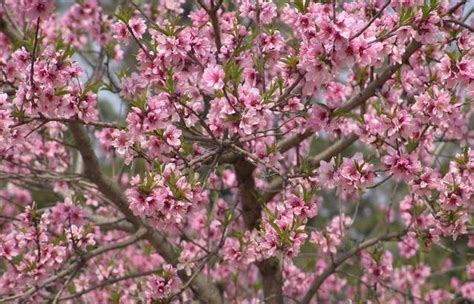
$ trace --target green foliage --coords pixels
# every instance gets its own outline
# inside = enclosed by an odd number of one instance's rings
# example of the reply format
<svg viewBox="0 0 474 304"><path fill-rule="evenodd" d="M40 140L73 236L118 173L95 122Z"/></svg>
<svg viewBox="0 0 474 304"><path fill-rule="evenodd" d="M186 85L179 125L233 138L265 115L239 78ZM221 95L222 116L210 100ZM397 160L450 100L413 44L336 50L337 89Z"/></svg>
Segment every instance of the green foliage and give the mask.
<svg viewBox="0 0 474 304"><path fill-rule="evenodd" d="M224 80L227 82L227 81L231 81L235 83L235 84L239 84L241 80L241 76L243 71L243 69L234 59L226 61L226 62L223 67L224 68L225 76Z"/></svg>
<svg viewBox="0 0 474 304"><path fill-rule="evenodd" d="M128 24L129 20L133 17L134 11L134 10L125 5L120 7L118 13L114 15L115 17L126 24Z"/></svg>
<svg viewBox="0 0 474 304"><path fill-rule="evenodd" d="M407 8L406 7L402 7L400 12L399 15L399 24L402 26L410 24L414 15L416 11L416 7L415 6L411 6Z"/></svg>

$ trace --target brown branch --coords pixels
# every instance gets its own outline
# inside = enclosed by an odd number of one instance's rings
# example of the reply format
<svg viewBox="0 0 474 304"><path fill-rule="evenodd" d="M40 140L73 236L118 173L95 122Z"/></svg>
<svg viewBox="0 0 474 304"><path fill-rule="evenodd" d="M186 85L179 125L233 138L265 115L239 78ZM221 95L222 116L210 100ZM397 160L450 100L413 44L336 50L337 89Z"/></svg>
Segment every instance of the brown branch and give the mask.
<svg viewBox="0 0 474 304"><path fill-rule="evenodd" d="M292 92L304 78L304 75L300 73L299 73L297 78L283 93L278 99L275 103L275 105L271 108L274 108L283 104L290 95Z"/></svg>
<svg viewBox="0 0 474 304"><path fill-rule="evenodd" d="M271 304L284 304L283 298L284 299L282 287L283 287L283 278L280 260L276 257L271 257L261 262L256 262L262 277L263 288L264 294L264 303Z"/></svg>
<svg viewBox="0 0 474 304"><path fill-rule="evenodd" d="M252 230L258 227L260 218L261 206L257 203L256 196L256 192L255 183L254 179L252 175L255 169L255 165L248 161L249 160L241 159L234 164L235 171L237 180L239 187L239 191L240 201L242 208L243 216L246 227L248 230Z"/></svg>
<svg viewBox="0 0 474 304"><path fill-rule="evenodd" d="M253 176L255 165L245 159L241 159L234 164L234 165L240 193L239 193L242 209L242 213L245 225L248 230L256 229L260 225L261 217L262 205L257 201L255 183ZM268 303L283 304L283 291L282 293L283 281L280 260L276 257L272 257L257 263L262 279L265 303Z"/></svg>
<svg viewBox="0 0 474 304"><path fill-rule="evenodd" d="M198 2L199 6L205 10L209 17L213 30L215 43L216 45L216 58L218 62L218 57L222 44L221 39L219 23L218 17L217 13L222 4L222 0L215 6L213 1L211 0L210 3L211 7L209 8L206 6L202 0L195 0Z"/></svg>
<svg viewBox="0 0 474 304"><path fill-rule="evenodd" d="M96 225L100 227L100 229L105 231L112 230L116 230L125 231L131 233L135 231L134 227L128 222L127 222L125 218L116 218L104 217L93 214L89 214L88 216L87 214L87 219L94 223Z"/></svg>
<svg viewBox="0 0 474 304"><path fill-rule="evenodd" d="M250 162L254 164L259 164L266 168L268 170L278 175L280 175L279 170L270 164L268 164L263 161L256 156L253 155L249 152L245 150L234 144L230 144L230 147L236 151L236 153L238 153L243 156Z"/></svg>
<svg viewBox="0 0 474 304"><path fill-rule="evenodd" d="M377 13L362 29L352 36L349 40L352 40L356 38L365 32L375 20L379 18L385 9L389 6L391 1L387 1L384 5Z"/></svg>
<svg viewBox="0 0 474 304"><path fill-rule="evenodd" d="M112 122L92 121L85 121L78 118L66 118L56 117L36 116L31 117L23 117L24 120L16 124L11 126L10 128L14 128L24 124L29 123L33 121L52 122L69 123L78 123L84 125L97 127L102 128L107 128L120 129L120 126L117 124Z"/></svg>
<svg viewBox="0 0 474 304"><path fill-rule="evenodd" d="M80 264L72 273L63 285L54 298L52 302L52 304L56 304L59 303L61 295L63 293L67 286L71 281L77 274L81 269L82 268Z"/></svg>
<svg viewBox="0 0 474 304"><path fill-rule="evenodd" d="M457 10L458 9L465 4L466 4L467 0L462 0L448 10L446 14L446 15L448 14L452 14L456 12Z"/></svg>
<svg viewBox="0 0 474 304"><path fill-rule="evenodd" d="M314 132L312 129L308 129L303 133L299 133L288 137L280 141L277 146L277 151L281 153L285 153L286 152L292 148L295 147L300 144L300 143L314 134Z"/></svg>
<svg viewBox="0 0 474 304"><path fill-rule="evenodd" d="M412 41L407 47L405 52L402 57L401 63L394 64L385 69L376 79L367 85L367 87L354 97L333 112L336 113L344 113L348 112L361 105L376 94L377 90L381 88L403 64L406 64L413 53L414 53L421 47L420 43L416 41Z"/></svg>
<svg viewBox="0 0 474 304"><path fill-rule="evenodd" d="M388 67L381 73L379 77L368 84L366 88L342 106L333 111L333 113L342 114L350 111L366 102L369 98L374 96L379 88L380 89L404 63L407 63L411 55L422 46L419 42L414 41L408 45L404 54L402 57L402 63L395 64ZM282 140L278 145L277 149L280 153L284 153L292 148L296 146L309 137L314 133L311 129L307 129L306 131L300 134L293 135Z"/></svg>
<svg viewBox="0 0 474 304"><path fill-rule="evenodd" d="M216 55L217 57L220 52L221 46L222 46L220 30L218 17L217 13L219 8L219 6L214 7L213 1L212 0L210 1L211 5L211 10L208 11L208 12L212 26L215 38L216 49L217 49Z"/></svg>
<svg viewBox="0 0 474 304"><path fill-rule="evenodd" d="M135 243L144 237L146 233L146 231L144 228L140 228L131 236L123 241L116 243L105 245L96 249L93 250L84 255L84 259L89 259L95 256L100 255L106 252L113 250L124 248L130 245Z"/></svg>
<svg viewBox="0 0 474 304"><path fill-rule="evenodd" d="M347 137L339 140L320 153L313 157L309 159L310 170L313 170L319 167L321 161L328 161L334 156L335 156L343 151L351 145L357 140L358 136L354 134L352 134ZM263 196L263 201L266 202L270 201L273 197L283 189L285 181L282 177L277 177L272 180L269 186L265 191L265 193Z"/></svg>
<svg viewBox="0 0 474 304"><path fill-rule="evenodd" d="M323 273L315 278L312 283L309 289L300 303L303 304L308 304L311 300L314 295L327 278L331 275L343 264L349 259L356 255L361 251L380 242L392 241L390 240L398 239L407 233L405 229L404 231L396 233L392 233L373 238L360 243L356 246L351 248L348 252L344 253L334 260L330 267L326 269Z"/></svg>
<svg viewBox="0 0 474 304"><path fill-rule="evenodd" d="M116 278L112 279L105 280L96 285L95 285L84 290L80 292L60 299L59 301L71 300L72 299L77 298L95 290L123 281L141 277L150 275L159 271L159 269L155 269L155 270L146 271L144 272L131 274Z"/></svg>
<svg viewBox="0 0 474 304"><path fill-rule="evenodd" d="M444 20L444 22L449 23L453 23L466 29L470 31L470 32L474 32L474 28L473 27L468 25L468 24L462 22L454 19L450 19L448 20Z"/></svg>
<svg viewBox="0 0 474 304"><path fill-rule="evenodd" d="M134 40L150 61L153 61L153 59L150 54L145 47L141 42L136 36L133 31L133 29L127 24L129 23L123 22L125 25L127 29L131 35L134 39Z"/></svg>
<svg viewBox="0 0 474 304"><path fill-rule="evenodd" d="M30 79L30 85L33 86L34 84L34 65L36 58L36 52L38 44L40 24L40 17L38 17L36 23L36 27L34 39L34 43L32 52L31 57Z"/></svg>

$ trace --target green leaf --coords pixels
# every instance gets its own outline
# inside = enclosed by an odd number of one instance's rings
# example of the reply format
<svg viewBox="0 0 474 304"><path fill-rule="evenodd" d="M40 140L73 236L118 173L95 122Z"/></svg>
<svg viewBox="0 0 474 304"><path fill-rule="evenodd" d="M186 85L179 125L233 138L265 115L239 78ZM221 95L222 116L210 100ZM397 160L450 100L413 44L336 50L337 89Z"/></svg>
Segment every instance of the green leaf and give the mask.
<svg viewBox="0 0 474 304"><path fill-rule="evenodd" d="M298 62L298 57L289 55L291 56L284 58L280 60L288 66L288 67L292 68L296 68L299 61Z"/></svg>
<svg viewBox="0 0 474 304"><path fill-rule="evenodd" d="M271 145L266 145L266 151L267 155L273 154L273 153L277 152L277 147L276 143L272 143Z"/></svg>
<svg viewBox="0 0 474 304"><path fill-rule="evenodd" d="M143 181L138 185L138 189L140 192L141 193L147 195L153 190L154 184L154 177L152 173L151 172L147 172L145 177Z"/></svg>
<svg viewBox="0 0 474 304"><path fill-rule="evenodd" d="M153 252L153 247L149 244L145 244L143 250L144 250L144 254L147 256L151 256L151 255Z"/></svg>
<svg viewBox="0 0 474 304"><path fill-rule="evenodd" d="M74 284L68 284L68 285L67 289L70 294L75 294L77 291Z"/></svg>
<svg viewBox="0 0 474 304"><path fill-rule="evenodd" d="M400 14L400 18L399 22L401 25L405 25L410 23L411 20L414 15L414 12L416 8L416 6L412 6L408 8L402 8Z"/></svg>
<svg viewBox="0 0 474 304"><path fill-rule="evenodd" d="M237 122L239 121L241 117L240 114L236 113L231 115L226 115L225 117L225 121L228 122Z"/></svg>
<svg viewBox="0 0 474 304"><path fill-rule="evenodd" d="M451 51L453 52L446 52L446 55L450 58L451 62L457 62L458 58L458 56L459 56L457 52Z"/></svg>
<svg viewBox="0 0 474 304"><path fill-rule="evenodd" d="M163 167L157 159L154 159L153 162L153 167L158 174L161 175L162 175L163 171Z"/></svg>
<svg viewBox="0 0 474 304"><path fill-rule="evenodd" d="M311 175L312 173L312 168L308 158L307 157L303 157L301 160L300 167L301 172L306 175Z"/></svg>
<svg viewBox="0 0 474 304"><path fill-rule="evenodd" d="M363 123L363 120L361 116L357 114L349 112L342 112L334 111L332 114L333 117L342 117L352 119L358 122Z"/></svg>
<svg viewBox="0 0 474 304"><path fill-rule="evenodd" d="M120 302L120 294L116 291L112 291L109 296L109 299L112 304L119 304Z"/></svg>
<svg viewBox="0 0 474 304"><path fill-rule="evenodd" d="M115 17L126 24L130 21L129 20L133 17L134 10L131 9L125 5L123 6L121 6L118 13L114 15Z"/></svg>
<svg viewBox="0 0 474 304"><path fill-rule="evenodd" d="M310 202L312 198L313 198L317 191L317 189L313 188L308 189L304 188L303 189L303 199L305 202L306 203Z"/></svg>
<svg viewBox="0 0 474 304"><path fill-rule="evenodd" d="M280 236L282 236L283 233L278 225L276 225L276 224L273 220L269 220L268 222L271 226L277 233Z"/></svg>
<svg viewBox="0 0 474 304"><path fill-rule="evenodd" d="M137 96L137 99L129 101L129 102L132 106L142 110L143 112L146 108L146 99L144 98L140 98L140 96Z"/></svg>
<svg viewBox="0 0 474 304"><path fill-rule="evenodd" d="M19 254L21 255L18 255L14 257L12 257L12 263L15 265L19 265L20 263L23 259L23 255Z"/></svg>
<svg viewBox="0 0 474 304"><path fill-rule="evenodd" d="M266 91L263 95L263 101L264 103L268 103L271 99L271 98L280 86L280 82L278 81L276 81L271 84L271 85Z"/></svg>
<svg viewBox="0 0 474 304"><path fill-rule="evenodd" d="M316 102L317 105L323 108L328 112L331 112L331 109L325 104L318 102ZM335 112L337 112L336 110Z"/></svg>
<svg viewBox="0 0 474 304"><path fill-rule="evenodd" d="M412 141L411 139L405 146L408 153L410 153L414 151L417 147L418 145L418 141L416 140Z"/></svg>
<svg viewBox="0 0 474 304"><path fill-rule="evenodd" d="M233 81L235 83L240 83L241 75L243 71L243 68L233 60L229 60L224 64L225 80L229 81Z"/></svg>
<svg viewBox="0 0 474 304"><path fill-rule="evenodd" d="M440 4L439 0L430 0L430 8L431 10L435 10L439 9Z"/></svg>
<svg viewBox="0 0 474 304"><path fill-rule="evenodd" d="M92 92L97 94L97 93L103 85L103 84L102 80L98 79L100 80L94 81L92 82L87 84L87 85L84 89L81 96L84 97L88 92Z"/></svg>
<svg viewBox="0 0 474 304"><path fill-rule="evenodd" d="M182 142L181 147L183 151L183 154L186 155L190 155L193 151L193 144L190 142Z"/></svg>
<svg viewBox="0 0 474 304"><path fill-rule="evenodd" d="M173 70L171 69L166 69L167 77L165 84L165 91L171 95L174 95L176 91L176 86L173 77Z"/></svg>
<svg viewBox="0 0 474 304"><path fill-rule="evenodd" d="M422 17L423 19L427 19L428 15L429 17L430 11L430 7L427 5L423 5L422 8Z"/></svg>
<svg viewBox="0 0 474 304"><path fill-rule="evenodd" d="M303 0L294 0L294 4L296 8L297 8L300 13L304 14L306 10L305 3L304 5Z"/></svg>

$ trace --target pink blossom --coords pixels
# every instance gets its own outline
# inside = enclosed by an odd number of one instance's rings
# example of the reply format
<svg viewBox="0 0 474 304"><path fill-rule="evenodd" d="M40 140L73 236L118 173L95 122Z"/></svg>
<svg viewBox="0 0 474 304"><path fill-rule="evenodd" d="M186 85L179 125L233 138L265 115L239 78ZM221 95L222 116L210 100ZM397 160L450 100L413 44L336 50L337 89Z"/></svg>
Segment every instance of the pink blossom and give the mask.
<svg viewBox="0 0 474 304"><path fill-rule="evenodd" d="M141 18L137 17L133 17L135 18L130 19L128 23L128 24L134 35L137 39L141 39L146 30L146 26L145 21Z"/></svg>
<svg viewBox="0 0 474 304"><path fill-rule="evenodd" d="M396 179L408 178L421 169L421 165L414 155L410 154L400 154L392 148L388 148L388 155L383 157L382 160L387 168L388 168Z"/></svg>
<svg viewBox="0 0 474 304"><path fill-rule="evenodd" d="M169 125L165 130L163 136L168 144L174 147L180 146L181 142L180 139L182 132L182 131L178 129L171 125Z"/></svg>
<svg viewBox="0 0 474 304"><path fill-rule="evenodd" d="M114 38L121 42L127 42L130 36L130 34L126 25L122 22L118 22L113 25L113 28L115 32Z"/></svg>
<svg viewBox="0 0 474 304"><path fill-rule="evenodd" d="M114 141L113 139L112 144L112 145L116 148L118 153L122 154L122 155L126 153L128 149L132 144L132 143L129 137L126 132L116 130L113 134Z"/></svg>
<svg viewBox="0 0 474 304"><path fill-rule="evenodd" d="M24 0L24 3L27 15L30 19L34 20L38 18L45 18L45 19L49 18L51 13L54 11L55 7L55 3L54 1L44 0Z"/></svg>
<svg viewBox="0 0 474 304"><path fill-rule="evenodd" d="M215 65L216 66L211 66L206 68L204 71L202 78L202 83L204 88L209 91L218 90L222 89L224 86L224 75L225 77L224 71L221 66Z"/></svg>
<svg viewBox="0 0 474 304"><path fill-rule="evenodd" d="M163 276L159 276L153 275L147 282L146 289L145 293L148 298L153 299L159 300L160 299L164 299L170 296L177 291L178 285L178 280L176 276L176 270L169 264L165 265L163 270L164 274Z"/></svg>
<svg viewBox="0 0 474 304"><path fill-rule="evenodd" d="M470 282L463 284L460 289L463 299L464 298L471 301L474 301L474 282Z"/></svg>
<svg viewBox="0 0 474 304"><path fill-rule="evenodd" d="M409 232L407 237L403 239L398 243L398 247L401 255L406 258L409 258L415 255L418 250L419 246L417 240L416 241L416 236L414 232Z"/></svg>

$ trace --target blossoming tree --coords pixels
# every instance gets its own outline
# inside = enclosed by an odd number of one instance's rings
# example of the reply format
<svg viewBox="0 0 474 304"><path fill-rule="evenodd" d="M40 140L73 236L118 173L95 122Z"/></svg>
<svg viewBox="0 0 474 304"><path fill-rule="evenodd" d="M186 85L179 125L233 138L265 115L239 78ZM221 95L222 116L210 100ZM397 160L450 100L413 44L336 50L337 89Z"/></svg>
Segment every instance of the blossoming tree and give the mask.
<svg viewBox="0 0 474 304"><path fill-rule="evenodd" d="M472 7L467 1L429 0L380 0L330 1L209 0L115 1L79 0L65 7L50 0L3 0L0 9L0 302L26 303L177 303L332 303L340 301L387 303L450 303L454 301L474 301L474 218L474 153L473 146L474 50Z"/></svg>

